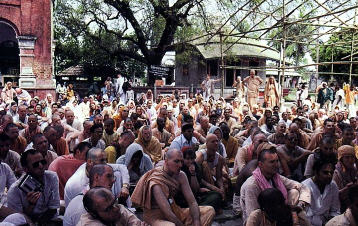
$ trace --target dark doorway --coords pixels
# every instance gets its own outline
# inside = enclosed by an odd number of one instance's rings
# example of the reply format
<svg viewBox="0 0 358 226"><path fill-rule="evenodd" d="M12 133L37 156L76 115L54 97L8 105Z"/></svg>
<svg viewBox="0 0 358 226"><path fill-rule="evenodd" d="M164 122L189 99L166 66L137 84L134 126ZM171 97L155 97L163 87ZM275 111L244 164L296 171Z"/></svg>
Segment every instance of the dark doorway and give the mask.
<svg viewBox="0 0 358 226"><path fill-rule="evenodd" d="M20 65L19 51L18 42L14 29L9 25L5 23L0 21L0 74L3 82L11 81L15 83L14 85L16 86L18 81Z"/></svg>

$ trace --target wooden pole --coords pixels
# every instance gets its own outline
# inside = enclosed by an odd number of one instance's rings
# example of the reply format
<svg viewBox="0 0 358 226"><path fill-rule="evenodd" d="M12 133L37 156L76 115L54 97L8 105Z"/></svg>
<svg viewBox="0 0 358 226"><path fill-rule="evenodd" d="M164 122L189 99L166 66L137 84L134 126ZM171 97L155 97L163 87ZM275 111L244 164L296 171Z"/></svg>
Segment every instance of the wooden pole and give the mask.
<svg viewBox="0 0 358 226"><path fill-rule="evenodd" d="M220 46L221 62L221 89L220 94L222 98L223 96L224 90L225 74L224 60L223 53L223 44L222 35L222 31L220 31Z"/></svg>
<svg viewBox="0 0 358 226"><path fill-rule="evenodd" d="M285 70L286 64L285 66L286 50L286 29L285 6L285 0L283 0L282 8L283 14L282 22L283 24L283 31L282 48L282 66L283 64L282 71L281 80L279 84L281 85L281 98L283 98L283 88L285 77ZM281 101L280 102L281 104Z"/></svg>

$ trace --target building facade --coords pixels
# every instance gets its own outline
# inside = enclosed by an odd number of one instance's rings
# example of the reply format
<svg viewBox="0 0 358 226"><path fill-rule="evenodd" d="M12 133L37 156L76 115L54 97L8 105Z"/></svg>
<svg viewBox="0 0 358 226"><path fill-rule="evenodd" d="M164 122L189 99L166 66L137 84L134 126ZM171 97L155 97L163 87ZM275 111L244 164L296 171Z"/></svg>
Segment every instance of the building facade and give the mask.
<svg viewBox="0 0 358 226"><path fill-rule="evenodd" d="M248 39L232 40L221 45L219 41L219 38L214 36L210 41L203 39L199 39L189 44L192 52L189 59L186 64L176 60L175 77L175 84L180 86L189 85L199 89L201 82L205 79L207 74L208 74L214 79L222 78L222 81L215 84L215 89L214 96L219 97L220 95L220 89L223 85L223 92L225 98L233 94L235 90L232 86L236 77L241 77L242 80L249 75L250 69L256 69L256 72L265 82L266 78L266 70L267 62L271 60L271 63L278 64L280 57L279 51L273 49L261 42L254 40ZM222 60L221 56L223 57L224 65L228 65L228 67L221 68Z"/></svg>
<svg viewBox="0 0 358 226"><path fill-rule="evenodd" d="M12 80L15 87L20 87L26 89L33 95L39 96L41 98L45 97L47 93L55 94L55 83L53 79L53 59L54 47L52 23L52 0L0 0L0 74L2 84Z"/></svg>

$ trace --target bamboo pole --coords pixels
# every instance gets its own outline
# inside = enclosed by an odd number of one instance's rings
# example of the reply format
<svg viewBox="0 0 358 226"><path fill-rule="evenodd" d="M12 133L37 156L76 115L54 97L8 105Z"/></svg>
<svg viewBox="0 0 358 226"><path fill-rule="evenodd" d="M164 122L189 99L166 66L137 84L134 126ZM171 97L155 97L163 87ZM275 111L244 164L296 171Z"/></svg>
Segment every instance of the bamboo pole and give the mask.
<svg viewBox="0 0 358 226"><path fill-rule="evenodd" d="M320 66L331 65L332 63L335 65L341 65L350 64L351 62L351 61L337 61L333 62L329 61L330 62L324 62L308 64L303 65L291 66L284 66L280 67L274 66L253 67L249 67L231 66L227 65L227 66L220 65L220 67L222 67L230 69L253 69L258 70L263 69L261 70L270 69L275 69L282 70L282 68L285 68L286 70L291 69L296 69L314 66ZM352 60L352 64L358 64L358 61L353 61Z"/></svg>
<svg viewBox="0 0 358 226"><path fill-rule="evenodd" d="M222 98L223 96L224 90L225 74L225 69L223 66L221 69L221 88L220 93ZM220 47L221 61L221 65L225 66L224 64L223 47L223 42L221 32L220 33Z"/></svg>
<svg viewBox="0 0 358 226"><path fill-rule="evenodd" d="M283 15L282 21L283 25L283 33L282 46L281 44L282 50L282 64L283 66L282 71L281 80L279 84L283 87L285 78L286 54L286 21L285 4L285 0L283 0L283 5L282 9ZM283 88L281 88L281 95L283 98ZM281 103L281 101L278 102ZM295 8L294 10L296 10Z"/></svg>

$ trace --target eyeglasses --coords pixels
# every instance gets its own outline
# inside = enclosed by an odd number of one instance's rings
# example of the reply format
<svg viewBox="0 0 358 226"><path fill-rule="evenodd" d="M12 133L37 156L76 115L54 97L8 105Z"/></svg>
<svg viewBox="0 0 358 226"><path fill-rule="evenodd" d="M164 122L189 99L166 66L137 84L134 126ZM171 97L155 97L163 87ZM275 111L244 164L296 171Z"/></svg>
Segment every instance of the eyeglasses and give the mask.
<svg viewBox="0 0 358 226"><path fill-rule="evenodd" d="M33 163L32 166L34 168L38 168L40 163L41 163L42 166L45 166L47 163L48 162L44 159Z"/></svg>

